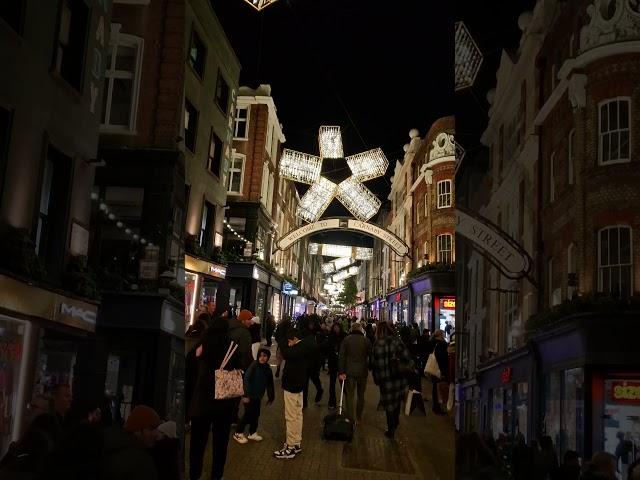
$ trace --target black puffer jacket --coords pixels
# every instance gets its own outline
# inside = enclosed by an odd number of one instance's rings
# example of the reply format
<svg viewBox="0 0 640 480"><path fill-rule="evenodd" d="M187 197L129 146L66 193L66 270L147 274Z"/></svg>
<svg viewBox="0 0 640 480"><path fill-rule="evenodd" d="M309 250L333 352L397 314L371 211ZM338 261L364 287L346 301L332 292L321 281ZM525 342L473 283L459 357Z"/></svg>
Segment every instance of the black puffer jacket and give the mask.
<svg viewBox="0 0 640 480"><path fill-rule="evenodd" d="M299 342L295 345L290 347L285 343L280 346L283 357L286 361L283 372L282 381L282 385L283 389L291 393L298 393L302 392L307 380L309 361L313 354L313 344L314 340L312 336L309 336Z"/></svg>

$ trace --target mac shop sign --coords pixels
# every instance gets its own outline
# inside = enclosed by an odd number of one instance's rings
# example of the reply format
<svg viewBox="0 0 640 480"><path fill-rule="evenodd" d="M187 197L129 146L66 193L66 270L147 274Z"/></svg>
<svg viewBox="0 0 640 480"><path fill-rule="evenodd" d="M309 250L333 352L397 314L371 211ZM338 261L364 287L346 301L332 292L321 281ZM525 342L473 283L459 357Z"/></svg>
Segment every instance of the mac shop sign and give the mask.
<svg viewBox="0 0 640 480"><path fill-rule="evenodd" d="M66 316L94 325L96 324L96 312L92 310L85 309L68 303L62 302L60 305L60 315Z"/></svg>

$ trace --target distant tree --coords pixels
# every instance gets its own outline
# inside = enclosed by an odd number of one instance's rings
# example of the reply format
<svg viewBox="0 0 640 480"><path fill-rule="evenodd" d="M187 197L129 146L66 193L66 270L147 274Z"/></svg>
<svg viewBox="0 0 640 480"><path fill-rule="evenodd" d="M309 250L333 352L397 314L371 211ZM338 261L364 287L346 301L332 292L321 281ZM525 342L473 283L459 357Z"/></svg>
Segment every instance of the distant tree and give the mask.
<svg viewBox="0 0 640 480"><path fill-rule="evenodd" d="M357 286L354 278L350 277L345 280L344 287L343 291L338 295L338 301L346 307L351 307L355 305L357 297Z"/></svg>

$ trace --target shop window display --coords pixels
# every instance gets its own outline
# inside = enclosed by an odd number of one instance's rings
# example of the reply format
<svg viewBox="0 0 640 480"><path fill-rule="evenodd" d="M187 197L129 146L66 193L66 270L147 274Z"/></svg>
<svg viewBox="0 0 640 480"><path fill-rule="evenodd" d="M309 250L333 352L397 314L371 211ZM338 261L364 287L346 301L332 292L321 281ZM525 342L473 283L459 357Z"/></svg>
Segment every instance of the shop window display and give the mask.
<svg viewBox="0 0 640 480"><path fill-rule="evenodd" d="M640 457L640 379L605 379L605 397L604 450L615 456L618 470L622 474L622 478L626 478L627 471L630 464Z"/></svg>
<svg viewBox="0 0 640 480"><path fill-rule="evenodd" d="M574 450L581 453L583 441L584 409L584 371L581 367L563 371L564 388L564 395L562 409L562 452L569 450Z"/></svg>
<svg viewBox="0 0 640 480"><path fill-rule="evenodd" d="M515 429L515 434L519 433L523 435L525 439L527 438L528 426L527 418L528 418L528 383L518 383L516 386L515 409L516 420Z"/></svg>
<svg viewBox="0 0 640 480"><path fill-rule="evenodd" d="M491 430L494 438L496 439L503 433L504 423L504 397L502 389L494 389L492 393L491 418Z"/></svg>
<svg viewBox="0 0 640 480"><path fill-rule="evenodd" d="M76 342L64 339L52 332L46 332L40 341L34 393L37 395L42 394L48 394L50 389L56 385L68 385L72 387L77 354Z"/></svg>
<svg viewBox="0 0 640 480"><path fill-rule="evenodd" d="M557 372L554 372L545 378L545 409L543 425L544 426L543 433L551 437L556 448L560 451L561 445L560 438L561 424L561 379Z"/></svg>
<svg viewBox="0 0 640 480"><path fill-rule="evenodd" d="M24 342L26 323L0 316L0 457L5 454L13 438L16 420L16 413L20 401L18 397L20 377L24 367Z"/></svg>

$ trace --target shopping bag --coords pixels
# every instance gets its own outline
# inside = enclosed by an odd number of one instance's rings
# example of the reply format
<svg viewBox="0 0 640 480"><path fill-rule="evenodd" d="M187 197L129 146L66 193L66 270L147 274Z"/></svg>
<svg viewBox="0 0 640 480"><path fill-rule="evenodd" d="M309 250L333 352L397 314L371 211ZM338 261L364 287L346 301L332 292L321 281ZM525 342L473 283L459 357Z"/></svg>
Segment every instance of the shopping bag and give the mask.
<svg viewBox="0 0 640 480"><path fill-rule="evenodd" d="M425 367L424 373L435 377L439 379L442 377L441 373L435 354L431 353L428 358L427 363Z"/></svg>
<svg viewBox="0 0 640 480"><path fill-rule="evenodd" d="M238 369L231 370L229 371L224 369L230 359L238 348L238 344L231 342L219 369L215 371L214 386L214 398L218 400L241 397L244 393L242 371Z"/></svg>
<svg viewBox="0 0 640 480"><path fill-rule="evenodd" d="M454 406L455 396L455 387L453 383L452 383L450 384L449 385L449 391L447 405L447 411L451 411L452 410Z"/></svg>

